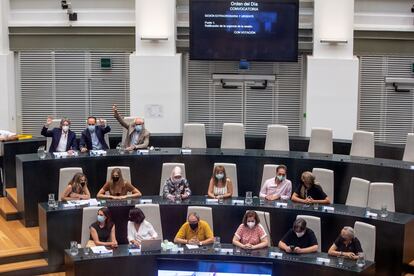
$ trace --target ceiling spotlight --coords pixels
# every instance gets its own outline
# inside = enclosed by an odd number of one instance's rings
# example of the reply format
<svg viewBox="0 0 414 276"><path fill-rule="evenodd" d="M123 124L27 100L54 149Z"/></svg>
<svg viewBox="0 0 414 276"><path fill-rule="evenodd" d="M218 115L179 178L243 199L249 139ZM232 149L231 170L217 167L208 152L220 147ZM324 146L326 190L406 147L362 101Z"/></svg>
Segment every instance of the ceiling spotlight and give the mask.
<svg viewBox="0 0 414 276"><path fill-rule="evenodd" d="M67 13L69 16L69 21L77 21L77 13L74 12L72 6L73 5L69 2L70 3L66 3L67 7Z"/></svg>

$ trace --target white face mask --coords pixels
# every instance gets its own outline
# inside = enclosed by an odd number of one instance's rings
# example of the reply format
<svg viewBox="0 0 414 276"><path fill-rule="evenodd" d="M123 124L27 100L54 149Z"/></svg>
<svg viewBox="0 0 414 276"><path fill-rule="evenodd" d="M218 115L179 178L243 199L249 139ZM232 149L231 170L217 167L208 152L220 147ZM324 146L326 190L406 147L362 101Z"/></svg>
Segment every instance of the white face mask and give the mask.
<svg viewBox="0 0 414 276"><path fill-rule="evenodd" d="M297 233L299 232L295 232L295 233L299 239L300 238L305 234L305 231L301 232Z"/></svg>
<svg viewBox="0 0 414 276"><path fill-rule="evenodd" d="M63 131L66 132L69 130L69 126L65 126L67 125L63 126L62 127Z"/></svg>
<svg viewBox="0 0 414 276"><path fill-rule="evenodd" d="M247 226L251 229L255 226L255 222L247 222Z"/></svg>

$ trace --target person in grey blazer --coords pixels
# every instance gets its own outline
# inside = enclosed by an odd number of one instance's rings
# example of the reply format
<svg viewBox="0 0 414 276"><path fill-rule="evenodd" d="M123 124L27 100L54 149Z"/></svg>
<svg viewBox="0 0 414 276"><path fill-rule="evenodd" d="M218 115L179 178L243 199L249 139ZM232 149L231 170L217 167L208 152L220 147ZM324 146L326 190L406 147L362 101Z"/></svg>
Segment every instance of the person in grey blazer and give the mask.
<svg viewBox="0 0 414 276"><path fill-rule="evenodd" d="M134 150L146 148L148 147L149 143L150 132L145 128L144 121L142 118L137 117L133 122L129 124L122 118L117 109L117 105L113 105L113 110L114 116L117 120L127 131L127 135L124 143L127 150Z"/></svg>

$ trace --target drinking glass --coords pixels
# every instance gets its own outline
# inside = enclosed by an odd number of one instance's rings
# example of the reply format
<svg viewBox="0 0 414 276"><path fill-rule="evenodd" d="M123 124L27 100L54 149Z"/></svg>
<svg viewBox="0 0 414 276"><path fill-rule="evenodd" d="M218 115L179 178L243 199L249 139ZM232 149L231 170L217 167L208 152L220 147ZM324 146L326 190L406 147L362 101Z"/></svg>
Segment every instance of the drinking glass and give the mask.
<svg viewBox="0 0 414 276"><path fill-rule="evenodd" d="M381 205L381 216L382 218L386 218L388 215L387 205Z"/></svg>
<svg viewBox="0 0 414 276"><path fill-rule="evenodd" d="M337 262L338 260L338 265L341 266L343 266L344 260L344 256L340 255L339 257L338 255Z"/></svg>
<svg viewBox="0 0 414 276"><path fill-rule="evenodd" d="M219 241L221 241L220 237L214 237L214 242L213 246L215 251L220 251L221 247L221 242Z"/></svg>
<svg viewBox="0 0 414 276"><path fill-rule="evenodd" d="M79 252L78 245L77 241L71 241L70 244L70 253L72 256L76 256Z"/></svg>
<svg viewBox="0 0 414 276"><path fill-rule="evenodd" d="M365 257L364 253L360 252L359 254L358 252L358 258L356 263L358 267L364 267L366 263L365 262Z"/></svg>
<svg viewBox="0 0 414 276"><path fill-rule="evenodd" d="M223 204L224 203L224 199L223 196L219 196L218 199L218 204Z"/></svg>
<svg viewBox="0 0 414 276"><path fill-rule="evenodd" d="M246 205L251 205L253 202L252 192L251 191L247 191L246 193L245 202Z"/></svg>
<svg viewBox="0 0 414 276"><path fill-rule="evenodd" d="M313 208L316 212L319 208L319 204L318 203L314 203L313 206Z"/></svg>
<svg viewBox="0 0 414 276"><path fill-rule="evenodd" d="M120 154L124 154L125 152L125 145L121 143L119 143L116 148Z"/></svg>
<svg viewBox="0 0 414 276"><path fill-rule="evenodd" d="M261 197L259 199L259 203L261 206L265 204L265 199Z"/></svg>
<svg viewBox="0 0 414 276"><path fill-rule="evenodd" d="M90 252L90 248L89 247L85 247L84 249L83 247L83 252L85 256L88 256Z"/></svg>
<svg viewBox="0 0 414 276"><path fill-rule="evenodd" d="M46 150L45 152L45 148L46 147L42 146L38 148L37 153L39 158L41 159L45 159L45 158L47 154Z"/></svg>

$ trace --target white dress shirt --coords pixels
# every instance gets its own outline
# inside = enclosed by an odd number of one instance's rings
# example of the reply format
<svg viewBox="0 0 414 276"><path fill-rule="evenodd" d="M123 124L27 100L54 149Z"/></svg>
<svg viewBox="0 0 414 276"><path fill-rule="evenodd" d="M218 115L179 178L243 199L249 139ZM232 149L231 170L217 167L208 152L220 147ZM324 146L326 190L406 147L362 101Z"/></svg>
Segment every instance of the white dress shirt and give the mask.
<svg viewBox="0 0 414 276"><path fill-rule="evenodd" d="M140 224L140 226L137 232L134 222L128 221L127 230L128 228L128 241L130 242L133 240L139 241L153 239L157 238L158 236L151 223L145 220Z"/></svg>
<svg viewBox="0 0 414 276"><path fill-rule="evenodd" d="M57 148L56 146L56 151L59 152L66 152L67 145L68 139L68 133L63 132L63 129L61 135Z"/></svg>

